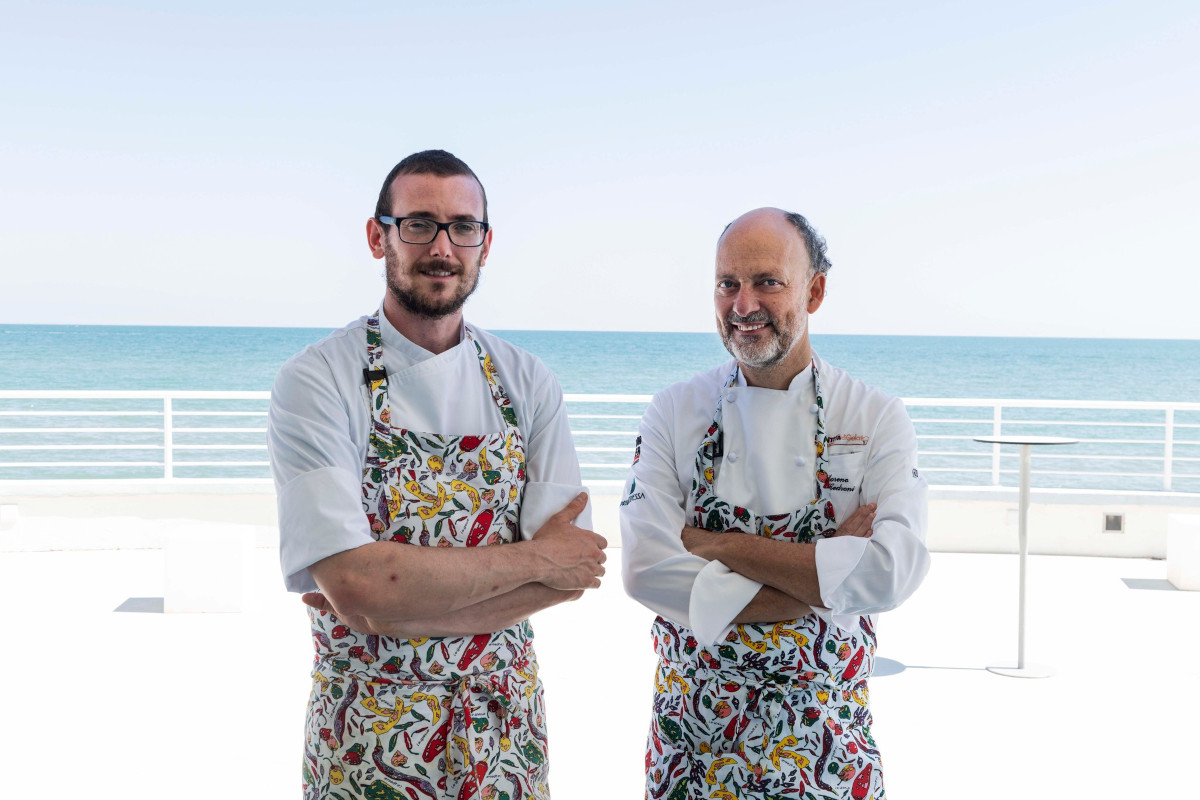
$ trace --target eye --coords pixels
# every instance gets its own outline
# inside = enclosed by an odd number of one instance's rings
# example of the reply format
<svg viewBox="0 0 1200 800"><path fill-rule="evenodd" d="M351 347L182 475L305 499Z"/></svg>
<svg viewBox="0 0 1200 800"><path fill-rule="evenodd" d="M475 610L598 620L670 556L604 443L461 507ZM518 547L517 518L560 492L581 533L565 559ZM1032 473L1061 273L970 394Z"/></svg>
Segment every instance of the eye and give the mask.
<svg viewBox="0 0 1200 800"><path fill-rule="evenodd" d="M421 233L426 232L432 229L433 225L430 221L422 219L409 219L404 221L405 230L417 233Z"/></svg>
<svg viewBox="0 0 1200 800"><path fill-rule="evenodd" d="M717 282L717 289L729 289L733 287L733 281L726 279Z"/></svg>
<svg viewBox="0 0 1200 800"><path fill-rule="evenodd" d="M475 235L479 229L478 223L467 221L466 221L452 223L452 229L455 234L465 235Z"/></svg>

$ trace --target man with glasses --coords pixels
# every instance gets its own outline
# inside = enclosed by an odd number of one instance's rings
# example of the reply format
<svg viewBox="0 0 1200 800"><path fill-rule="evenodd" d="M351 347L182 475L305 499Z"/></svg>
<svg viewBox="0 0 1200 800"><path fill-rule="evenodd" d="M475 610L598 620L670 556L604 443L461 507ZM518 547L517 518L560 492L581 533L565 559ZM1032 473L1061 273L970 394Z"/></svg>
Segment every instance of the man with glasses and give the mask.
<svg viewBox="0 0 1200 800"><path fill-rule="evenodd" d="M477 285L493 239L484 189L472 169L452 155L435 149L406 157L388 174L366 231L371 254L385 262L387 288L380 308L303 351L281 368L272 394L268 440L279 505L281 564L288 590L304 592L316 654L306 728L303 774L304 797L548 798L544 705L528 617L535 611L579 597L603 575L605 539L588 530L590 518L559 385L539 359L463 321L462 307Z"/></svg>
<svg viewBox="0 0 1200 800"><path fill-rule="evenodd" d="M647 797L687 800L717 797L883 798L884 794L866 689L875 654L874 614L898 606L919 586L930 562L923 543L927 488L916 467L916 435L903 404L824 361L811 350L809 320L823 302L829 262L824 241L802 215L766 208L749 212L728 225L718 242L713 286L718 331L733 360L656 394L643 418L621 512L623 576L627 592L659 615L651 631L658 660L646 765Z"/></svg>

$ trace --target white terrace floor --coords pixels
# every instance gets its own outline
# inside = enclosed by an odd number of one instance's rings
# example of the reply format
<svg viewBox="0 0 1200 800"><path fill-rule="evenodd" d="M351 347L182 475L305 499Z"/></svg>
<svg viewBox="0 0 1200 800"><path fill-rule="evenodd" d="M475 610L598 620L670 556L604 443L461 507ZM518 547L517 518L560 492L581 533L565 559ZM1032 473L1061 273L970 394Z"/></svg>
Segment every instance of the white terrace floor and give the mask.
<svg viewBox="0 0 1200 800"><path fill-rule="evenodd" d="M1163 561L1036 556L1030 560L1030 655L1058 670L1049 680L996 677L984 667L1016 656L1016 556L937 554L927 583L907 606L880 619L880 656L904 664L903 672L875 676L870 686L890 798L1035 798L1200 797L1200 682L1197 671L1200 594L1175 591L1166 581ZM258 593L253 609L241 614L170 615L144 610L164 590L162 550L0 552L0 597L9 616L0 663L0 796L8 798L298 798L302 717L308 689L309 639L300 600L283 593L272 548L255 551ZM624 597L615 569L601 591L534 617L550 715L553 792L558 800L641 797L641 769L651 690L650 614Z"/></svg>

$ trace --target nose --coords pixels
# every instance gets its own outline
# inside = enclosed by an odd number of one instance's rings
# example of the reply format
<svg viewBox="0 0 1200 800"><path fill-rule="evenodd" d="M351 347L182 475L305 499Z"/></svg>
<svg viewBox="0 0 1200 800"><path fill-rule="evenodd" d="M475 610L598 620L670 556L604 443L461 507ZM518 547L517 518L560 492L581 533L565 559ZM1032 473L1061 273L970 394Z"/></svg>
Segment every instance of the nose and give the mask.
<svg viewBox="0 0 1200 800"><path fill-rule="evenodd" d="M741 286L734 298L732 309L734 313L741 317L746 317L760 309L761 305L752 286Z"/></svg>
<svg viewBox="0 0 1200 800"><path fill-rule="evenodd" d="M451 258L453 254L453 246L449 238L449 234L447 230L443 229L437 232L433 241L428 244L430 255L438 258L447 259Z"/></svg>

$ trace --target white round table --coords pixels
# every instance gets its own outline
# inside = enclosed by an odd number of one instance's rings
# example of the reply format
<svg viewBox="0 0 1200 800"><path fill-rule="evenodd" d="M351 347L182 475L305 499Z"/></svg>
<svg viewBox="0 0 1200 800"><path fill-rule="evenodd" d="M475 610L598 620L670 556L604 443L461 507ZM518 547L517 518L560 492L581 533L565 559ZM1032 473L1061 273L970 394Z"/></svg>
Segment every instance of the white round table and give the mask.
<svg viewBox="0 0 1200 800"><path fill-rule="evenodd" d="M1014 436L994 436L974 437L974 441L995 444L1012 444L1020 446L1019 519L1019 608L1018 631L1018 654L1016 666L1003 665L989 666L988 671L1008 677L1037 678L1051 677L1054 673L1052 668L1043 665L1027 664L1025 658L1026 565L1028 548L1028 533L1027 522L1029 505L1031 446L1077 444L1077 439L1046 436L1018 435Z"/></svg>

